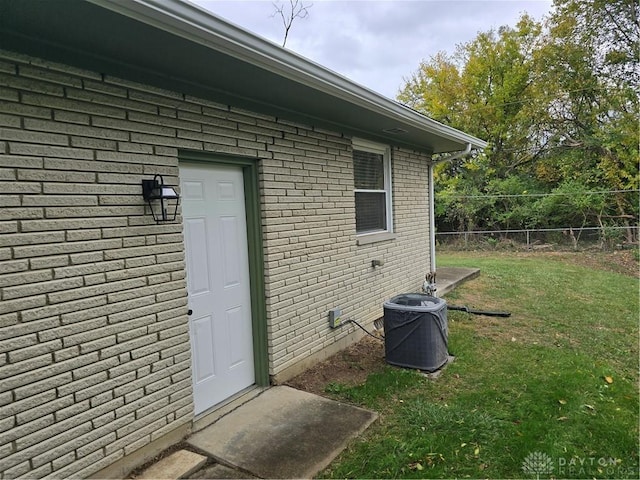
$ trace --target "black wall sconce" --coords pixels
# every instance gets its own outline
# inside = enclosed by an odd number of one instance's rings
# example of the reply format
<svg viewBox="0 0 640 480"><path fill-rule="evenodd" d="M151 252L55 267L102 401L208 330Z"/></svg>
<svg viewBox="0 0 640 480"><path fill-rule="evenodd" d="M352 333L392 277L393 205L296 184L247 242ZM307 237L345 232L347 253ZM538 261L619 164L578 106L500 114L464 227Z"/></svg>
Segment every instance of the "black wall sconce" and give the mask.
<svg viewBox="0 0 640 480"><path fill-rule="evenodd" d="M143 197L147 202L151 210L154 220L158 223L162 222L175 221L180 197L173 187L165 186L163 176L157 173L152 180L142 180ZM172 207L173 211L168 210Z"/></svg>

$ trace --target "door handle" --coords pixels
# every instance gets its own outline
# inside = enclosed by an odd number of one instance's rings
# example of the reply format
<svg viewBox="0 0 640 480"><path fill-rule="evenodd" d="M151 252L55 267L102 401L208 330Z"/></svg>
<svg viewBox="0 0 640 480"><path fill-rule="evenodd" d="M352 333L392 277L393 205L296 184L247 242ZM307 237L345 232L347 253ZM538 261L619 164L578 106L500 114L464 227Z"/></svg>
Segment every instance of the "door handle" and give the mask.
<svg viewBox="0 0 640 480"><path fill-rule="evenodd" d="M189 314L189 316L193 314L193 310L192 309L188 309L187 314L188 316Z"/></svg>

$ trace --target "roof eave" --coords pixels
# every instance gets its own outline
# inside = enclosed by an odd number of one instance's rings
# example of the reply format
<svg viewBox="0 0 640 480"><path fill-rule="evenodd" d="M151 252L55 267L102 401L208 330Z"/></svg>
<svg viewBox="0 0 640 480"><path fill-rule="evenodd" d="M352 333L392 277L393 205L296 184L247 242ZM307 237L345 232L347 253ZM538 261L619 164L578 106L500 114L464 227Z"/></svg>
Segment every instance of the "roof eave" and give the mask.
<svg viewBox="0 0 640 480"><path fill-rule="evenodd" d="M232 55L241 60L291 80L304 83L317 90L392 119L398 122L450 140L460 144L462 148L471 142L473 149L484 149L488 145L485 141L433 120L399 103L358 84L318 64L234 25L191 3L181 0L130 0L126 2L114 0L87 0L92 3L102 7L154 26L165 31L210 48ZM446 153L436 151L432 153Z"/></svg>

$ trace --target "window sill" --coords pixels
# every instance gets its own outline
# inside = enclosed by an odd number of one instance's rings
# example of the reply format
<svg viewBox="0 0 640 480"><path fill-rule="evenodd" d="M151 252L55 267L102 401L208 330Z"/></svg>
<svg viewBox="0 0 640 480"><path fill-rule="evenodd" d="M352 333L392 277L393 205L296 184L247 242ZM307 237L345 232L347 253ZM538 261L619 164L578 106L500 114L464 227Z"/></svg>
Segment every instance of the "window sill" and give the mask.
<svg viewBox="0 0 640 480"><path fill-rule="evenodd" d="M357 245L364 245L376 243L385 241L394 240L398 237L395 233L385 232L380 233L366 234L358 236L356 242Z"/></svg>

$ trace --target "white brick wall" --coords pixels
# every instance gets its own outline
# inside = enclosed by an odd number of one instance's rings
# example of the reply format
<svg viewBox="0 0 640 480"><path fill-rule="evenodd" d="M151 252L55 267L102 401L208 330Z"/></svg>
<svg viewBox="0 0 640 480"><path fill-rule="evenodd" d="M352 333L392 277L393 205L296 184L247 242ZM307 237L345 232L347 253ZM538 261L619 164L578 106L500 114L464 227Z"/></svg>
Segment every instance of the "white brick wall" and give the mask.
<svg viewBox="0 0 640 480"><path fill-rule="evenodd" d="M180 222L156 225L145 210L141 196L141 180L161 172L167 184L178 185L178 149L189 149L255 158L259 163L265 262L269 371L274 376L346 337L354 328L328 329L327 311L339 305L346 316L369 323L382 315L382 301L399 292L418 289L428 265L426 156L393 148L394 212L396 239L368 245L356 245L351 140L340 134L285 121L196 98L0 50L0 477L86 477L192 420L191 378L182 228ZM372 269L371 259L384 259L385 266Z"/></svg>

